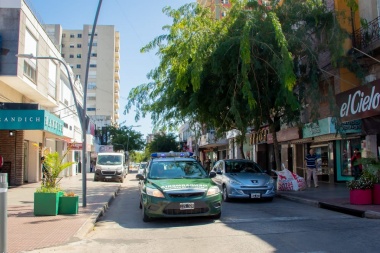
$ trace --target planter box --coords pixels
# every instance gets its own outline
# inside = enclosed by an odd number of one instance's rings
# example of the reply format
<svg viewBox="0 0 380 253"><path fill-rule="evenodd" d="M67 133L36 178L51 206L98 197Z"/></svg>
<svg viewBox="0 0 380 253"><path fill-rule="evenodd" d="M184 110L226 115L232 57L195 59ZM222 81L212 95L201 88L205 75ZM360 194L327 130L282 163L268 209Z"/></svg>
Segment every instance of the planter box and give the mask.
<svg viewBox="0 0 380 253"><path fill-rule="evenodd" d="M61 196L59 199L59 207L58 214L77 214L78 212L79 200L79 196Z"/></svg>
<svg viewBox="0 0 380 253"><path fill-rule="evenodd" d="M35 192L34 195L34 215L37 216L56 216L58 213L59 201L59 197L63 195L63 192L51 193L43 193Z"/></svg>
<svg viewBox="0 0 380 253"><path fill-rule="evenodd" d="M353 189L355 190L350 190L350 204L357 205L368 205L372 204L372 189Z"/></svg>
<svg viewBox="0 0 380 253"><path fill-rule="evenodd" d="M380 184L374 184L373 193L372 191L373 197L372 195L373 199L373 204L380 205Z"/></svg>

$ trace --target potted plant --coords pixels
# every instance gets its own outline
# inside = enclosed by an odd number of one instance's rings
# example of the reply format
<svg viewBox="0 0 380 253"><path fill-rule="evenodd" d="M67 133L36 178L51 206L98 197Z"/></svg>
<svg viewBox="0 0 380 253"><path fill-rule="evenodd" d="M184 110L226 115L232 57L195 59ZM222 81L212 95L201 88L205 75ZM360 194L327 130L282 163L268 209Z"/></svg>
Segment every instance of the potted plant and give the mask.
<svg viewBox="0 0 380 253"><path fill-rule="evenodd" d="M73 192L66 192L61 196L59 198L59 205L58 214L78 214L79 200L79 196Z"/></svg>
<svg viewBox="0 0 380 253"><path fill-rule="evenodd" d="M63 162L66 156L68 151L66 151L62 157L56 152L50 153L46 153L44 163L44 169L46 170L44 174L44 179L42 180L41 187L38 188L34 194L34 215L38 216L51 215L57 215L58 211L59 197L64 195L59 186L59 181L61 180L60 173L65 169L73 164L75 162Z"/></svg>
<svg viewBox="0 0 380 253"><path fill-rule="evenodd" d="M372 192L373 204L375 204L379 205L380 203L380 163L377 159L373 158L364 158L362 162L364 169L364 173L368 173L371 177L374 183Z"/></svg>
<svg viewBox="0 0 380 253"><path fill-rule="evenodd" d="M348 188L350 191L350 203L356 205L361 205L372 204L372 190L374 183L373 177L372 177L370 173L363 171L363 173L360 177L359 179L349 181L346 183Z"/></svg>

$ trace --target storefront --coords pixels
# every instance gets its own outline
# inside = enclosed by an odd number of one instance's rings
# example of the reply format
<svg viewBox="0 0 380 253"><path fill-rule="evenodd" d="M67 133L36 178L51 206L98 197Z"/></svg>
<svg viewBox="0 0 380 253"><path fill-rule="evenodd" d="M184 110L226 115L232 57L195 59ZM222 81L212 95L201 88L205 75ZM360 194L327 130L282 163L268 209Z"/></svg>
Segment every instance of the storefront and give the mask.
<svg viewBox="0 0 380 253"><path fill-rule="evenodd" d="M337 150L340 150L342 155L340 160L342 171L338 171L337 180L347 180L352 178L351 166L350 161L352 154L354 148L359 148L363 157L379 157L380 151L379 139L380 129L379 125L380 121L380 80L376 80L371 83L354 88L336 95L336 99L338 108L342 122L344 122L359 120L362 134L360 137L346 139L341 141L340 146L337 146ZM353 127L354 125L345 123L346 126Z"/></svg>
<svg viewBox="0 0 380 253"><path fill-rule="evenodd" d="M313 148L318 158L317 163L318 174L321 181L333 182L336 181L348 181L351 177L351 173L349 165L349 161L350 155L356 145L361 143L361 121L359 120L341 123L339 129L336 128L337 123L335 118L329 117L317 121L319 122L306 124L303 128L303 138L312 138L312 142L305 144L305 156L309 149Z"/></svg>
<svg viewBox="0 0 380 253"><path fill-rule="evenodd" d="M39 182L41 177L40 162L41 153L44 148L54 152L58 149L63 149L64 141L61 140L63 133L64 122L60 119L47 111L41 110L27 109L29 110L0 110L0 136L1 140L0 147L0 153L4 159L5 166L3 166L2 171L9 174L8 176L10 185L20 185L26 182Z"/></svg>

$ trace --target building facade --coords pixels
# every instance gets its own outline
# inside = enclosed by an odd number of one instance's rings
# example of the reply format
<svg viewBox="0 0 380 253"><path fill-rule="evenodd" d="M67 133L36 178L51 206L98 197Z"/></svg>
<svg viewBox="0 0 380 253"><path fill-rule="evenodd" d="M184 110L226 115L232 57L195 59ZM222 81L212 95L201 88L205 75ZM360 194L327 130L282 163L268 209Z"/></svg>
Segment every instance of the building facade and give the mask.
<svg viewBox="0 0 380 253"><path fill-rule="evenodd" d="M78 101L83 101L83 89L81 83L70 78L72 74L71 68L66 69L59 48L55 42L51 39L24 0L7 0L0 2L0 34L1 38L0 73L0 154L4 162L0 172L8 174L9 185L20 185L26 182L38 182L42 178L40 158L47 152L56 152L63 154L72 143L80 143L82 139L82 131L73 97L74 92ZM81 150L71 150L66 159L70 161L79 162ZM77 163L64 171L61 176L69 176L78 172ZM45 57L45 59L15 57L16 54L31 54L36 57ZM91 136L87 136L89 146L92 142Z"/></svg>

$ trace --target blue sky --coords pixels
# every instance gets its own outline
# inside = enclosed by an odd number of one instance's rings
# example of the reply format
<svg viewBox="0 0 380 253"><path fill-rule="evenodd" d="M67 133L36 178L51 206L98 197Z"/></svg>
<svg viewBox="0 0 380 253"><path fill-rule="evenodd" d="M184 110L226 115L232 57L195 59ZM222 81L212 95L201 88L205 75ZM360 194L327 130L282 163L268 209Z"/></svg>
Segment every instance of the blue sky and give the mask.
<svg viewBox="0 0 380 253"><path fill-rule="evenodd" d="M167 17L162 11L165 6L169 6L176 9L185 4L195 2L194 0L103 0L101 7L97 24L100 25L115 25L116 30L120 32L120 82L121 86L120 99L120 122L126 121L125 125L141 125L141 127L133 129L140 132L145 136L153 131L150 116L137 122L134 121L135 114L132 110L128 115L123 115L124 108L127 102L128 93L132 88L149 81L146 76L151 70L158 66L159 61L154 52L144 53L140 53L141 48L158 36L164 34L162 26L172 24L172 20ZM30 6L37 16L41 23L48 24L61 24L64 29L82 29L84 24L93 24L99 0L27 0Z"/></svg>

